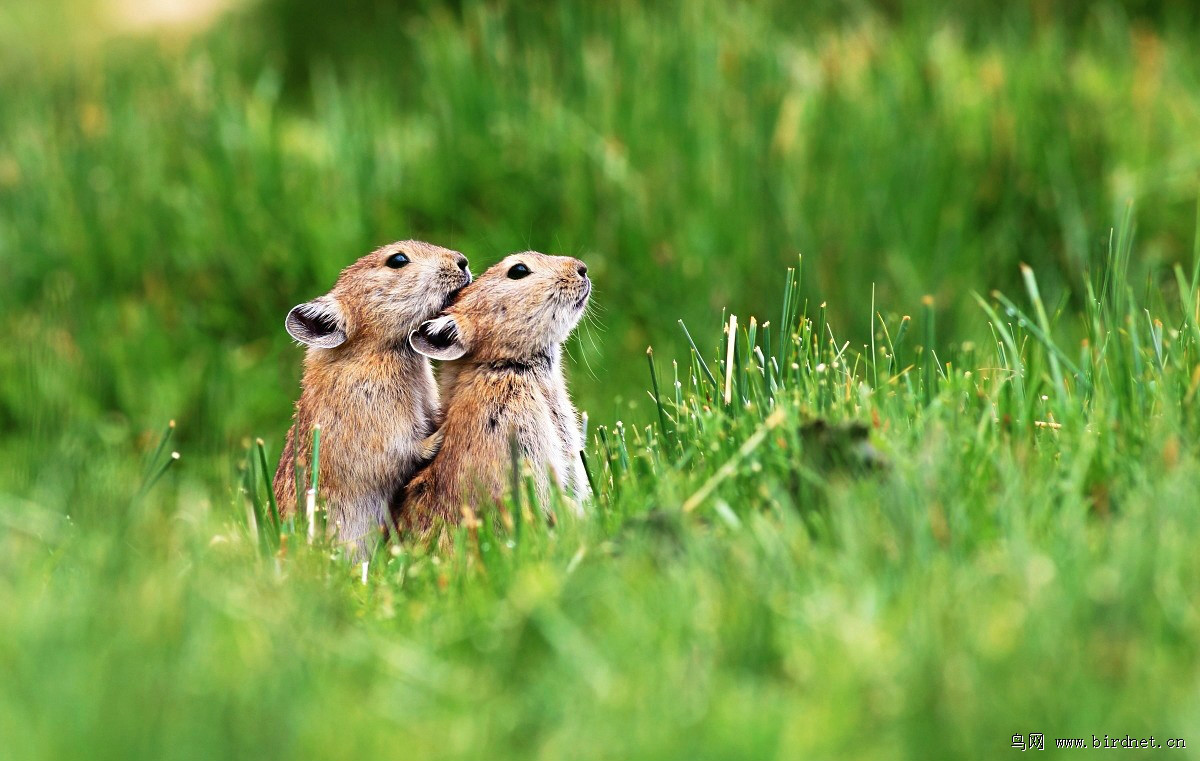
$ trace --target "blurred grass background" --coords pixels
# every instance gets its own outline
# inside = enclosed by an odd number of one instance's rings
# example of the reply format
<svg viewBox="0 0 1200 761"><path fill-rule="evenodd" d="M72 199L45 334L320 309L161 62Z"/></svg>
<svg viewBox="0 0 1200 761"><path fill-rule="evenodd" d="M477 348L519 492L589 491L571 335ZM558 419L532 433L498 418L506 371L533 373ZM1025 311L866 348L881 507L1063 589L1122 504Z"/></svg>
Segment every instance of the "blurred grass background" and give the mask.
<svg viewBox="0 0 1200 761"><path fill-rule="evenodd" d="M809 553L808 541L757 523L754 551L704 538L675 566L654 549L610 571L637 596L593 567L572 597L536 565L496 601L468 585L454 601L437 597L436 569L405 600L406 637L436 647L403 649L387 626L359 628L397 600L358 600L297 570L291 594L253 575L221 593L213 589L247 567L204 549L232 500L242 441L262 434L277 453L296 392L301 355L281 329L286 309L327 289L343 266L380 243L412 236L463 250L477 272L509 251L529 248L584 257L595 279L599 326L583 327L572 345L571 387L593 421L650 420L644 347L684 357L680 317L711 347L723 309L767 319L779 313L781 272L804 254L803 293L856 348L871 341L872 306L889 316L916 312L931 293L941 342L988 338L973 291L1023 291L1018 263L1033 265L1048 305L1065 309L1064 331L1079 331L1083 279L1109 248L1110 227L1135 203L1138 244L1128 283L1149 292L1191 261L1200 160L1200 11L1190 2L665 2L416 2L281 0L194 3L51 0L0 5L0 315L0 501L8 561L0 563L0 591L12 601L0 661L22 665L14 683L38 697L0 721L38 727L30 755L68 754L82 738L143 736L144 747L93 748L114 758L213 755L373 754L388 746L381 736L322 734L330 706L374 700L366 717L410 711L433 722L415 754L436 753L437 721L454 730L442 751L459 756L503 736L507 755L568 754L584 726L556 734L533 717L581 723L588 706L557 704L574 678L617 690L616 708L598 717L608 747L669 758L681 748L660 731L711 719L687 755L802 747L833 753L861 721L890 716L889 734L863 752L920 756L939 715L958 722L946 746L962 754L981 730L1007 731L968 690L997 681L1010 697L1021 692L1019 657L1042 657L1058 631L1081 633L1102 619L1091 583L1128 627L1150 621L1160 652L1120 627L1091 643L1102 655L1059 662L1018 711L1032 722L1067 710L1049 695L1055 682L1085 691L1130 683L1082 674L1101 662L1123 675L1163 678L1195 666L1193 612L1159 620L1120 579L1069 572L1105 559L1059 535L1053 542L1068 589L1041 604L1033 643L990 661L968 648L944 665L937 654L967 622L960 599L992 594L1002 601L969 631L982 642L1027 613L1005 595L1045 572L1038 555L1010 545L962 550L989 571L960 578L944 556L910 567L888 555L890 522L868 524L859 554L814 556L808 613L851 634L836 643L794 616L792 589L769 584L751 594L736 584L792 572L776 553ZM144 458L172 417L184 458L162 501L130 505ZM662 685L622 694L567 620L608 627L607 662L642 669ZM1195 486L1180 470L1153 483L1147 470L1123 478L1148 490L1129 509L1153 524L1152 504L1187 505ZM766 675L827 679L835 695L780 704L808 713L792 731L762 696L795 694ZM718 669L678 651L695 615L717 627ZM464 691L504 699L494 723L466 729ZM1090 693L1070 716L1079 725L1114 715L1115 693ZM1004 498L1046 511L1061 497L1051 483L1029 483ZM59 735L34 709L75 702L90 697ZM375 680L373 659L387 656L384 672L430 688L421 699ZM474 684L469 660L499 643L512 650ZM712 704L677 703L669 686L692 675ZM781 631L811 635L815 654L771 650ZM1129 526L1115 540L1135 570L1147 563ZM958 442L934 440L922 463L954 463ZM977 493L966 470L953 472L946 502ZM1020 477L1028 463L1020 451L987 473ZM571 670L536 670L546 648L571 661ZM1176 552L1181 586L1193 590L1195 564ZM185 718L220 692L219 715ZM666 658L652 667L633 658L641 644ZM886 574L862 597L852 592L862 578L887 570ZM226 660L245 666L245 683L213 666ZM1200 536L1186 513L1161 524ZM906 600L873 619L888 589ZM911 596L943 582L950 591L935 601ZM1195 708L1192 681L1169 696ZM901 640L924 647L907 661L895 652ZM698 610L653 605L701 597ZM60 546L54 538L78 529L86 539ZM1053 477L1053 463L1034 457L1034 472ZM323 688L322 699L298 704L296 694ZM930 619L903 620L930 604Z"/></svg>
<svg viewBox="0 0 1200 761"><path fill-rule="evenodd" d="M682 347L675 319L712 326L724 308L743 314L772 314L780 269L806 256L808 297L823 299L857 346L867 342L871 295L882 310L913 311L924 293L935 295L943 331L969 338L977 311L967 292L1015 287L1021 260L1037 267L1050 303L1099 256L1128 201L1139 207L1137 279L1184 259L1190 247L1200 154L1200 54L1191 4L1045 4L817 3L516 4L480 3L394 5L367 0L336 7L300 0L233 6L185 25L129 26L137 2L110 5L61 0L39 8L8 6L6 35L22 42L0 70L0 253L9 287L0 312L9 339L0 354L0 419L22 490L36 481L49 447L127 445L173 416L189 444L216 453L252 431L281 436L300 365L280 326L288 307L327 289L342 266L381 242L412 235L460 248L479 270L507 252L527 248L584 256L595 273L603 333L581 331L572 386L592 416L612 417L618 398L642 398L642 350L651 342L667 355Z"/></svg>

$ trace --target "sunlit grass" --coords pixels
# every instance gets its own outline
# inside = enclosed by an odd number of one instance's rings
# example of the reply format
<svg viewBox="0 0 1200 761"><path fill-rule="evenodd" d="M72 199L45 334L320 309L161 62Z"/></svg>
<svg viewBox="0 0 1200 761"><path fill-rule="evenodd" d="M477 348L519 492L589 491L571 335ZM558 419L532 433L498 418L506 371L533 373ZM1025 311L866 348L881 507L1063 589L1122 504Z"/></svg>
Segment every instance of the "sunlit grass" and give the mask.
<svg viewBox="0 0 1200 761"><path fill-rule="evenodd" d="M470 2L380 15L359 28L300 3L243 9L191 41L113 40L31 67L35 38L0 63L0 328L0 756L115 758L977 758L1008 752L1013 733L1195 735L1200 523L1197 501L1200 365L1200 243L1194 167L1200 164L1200 59L1185 17L1128 18L1129 7L1104 2L1034 18L1017 5L942 13L909 2L897 17L863 6L559 4L537 9ZM549 526L517 461L499 522L481 507L446 550L404 541L381 546L364 570L325 536L318 475L298 473L298 494L313 490L313 510L281 520L269 486L298 380L300 355L281 329L288 307L326 290L340 268L375 244L412 235L463 249L476 272L509 251L531 247L586 258L601 309L571 348L570 384L589 421L585 458L594 496L583 518L554 501Z"/></svg>

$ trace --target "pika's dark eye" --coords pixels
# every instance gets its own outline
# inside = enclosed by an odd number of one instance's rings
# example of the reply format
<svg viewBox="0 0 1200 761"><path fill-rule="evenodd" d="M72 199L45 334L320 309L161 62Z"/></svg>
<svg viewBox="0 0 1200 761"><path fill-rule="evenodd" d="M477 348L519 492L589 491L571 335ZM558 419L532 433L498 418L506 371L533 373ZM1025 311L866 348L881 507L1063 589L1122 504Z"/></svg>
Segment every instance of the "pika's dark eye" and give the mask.
<svg viewBox="0 0 1200 761"><path fill-rule="evenodd" d="M531 270L521 262L512 266L507 273L508 278L516 280L523 278L531 274Z"/></svg>
<svg viewBox="0 0 1200 761"><path fill-rule="evenodd" d="M396 253L387 258L385 263L387 267L395 269L401 268L410 262L409 258L403 253Z"/></svg>

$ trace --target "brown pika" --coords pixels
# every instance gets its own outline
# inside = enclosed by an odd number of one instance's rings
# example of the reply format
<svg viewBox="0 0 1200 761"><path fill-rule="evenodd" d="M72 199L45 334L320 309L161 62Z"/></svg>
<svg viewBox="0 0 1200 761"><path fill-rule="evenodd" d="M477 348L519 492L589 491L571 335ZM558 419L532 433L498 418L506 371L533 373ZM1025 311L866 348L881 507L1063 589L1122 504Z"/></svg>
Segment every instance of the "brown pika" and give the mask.
<svg viewBox="0 0 1200 761"><path fill-rule="evenodd" d="M412 349L407 337L425 321L438 314L458 291L471 282L467 258L461 253L419 241L401 241L381 247L344 269L330 293L292 308L284 322L289 335L307 347L299 400L273 485L280 511L286 516L298 508L293 462L297 429L301 435L299 458L302 473L308 473L311 460L311 430L321 426L320 491L329 508L329 531L362 555L377 532L391 525L391 504L398 489L432 453L428 439L439 423L438 391L428 359Z"/></svg>
<svg viewBox="0 0 1200 761"><path fill-rule="evenodd" d="M411 336L410 342L419 353L444 361L440 378L446 409L438 454L404 487L397 517L401 530L425 536L439 523L457 524L464 507L501 498L508 483L512 440L517 443L521 456L530 464L543 505L552 482L581 502L589 488L579 455L583 443L576 411L568 396L561 366L561 346L581 318L592 290L585 263L574 258L526 252L510 255L483 273L438 317L422 324Z"/></svg>

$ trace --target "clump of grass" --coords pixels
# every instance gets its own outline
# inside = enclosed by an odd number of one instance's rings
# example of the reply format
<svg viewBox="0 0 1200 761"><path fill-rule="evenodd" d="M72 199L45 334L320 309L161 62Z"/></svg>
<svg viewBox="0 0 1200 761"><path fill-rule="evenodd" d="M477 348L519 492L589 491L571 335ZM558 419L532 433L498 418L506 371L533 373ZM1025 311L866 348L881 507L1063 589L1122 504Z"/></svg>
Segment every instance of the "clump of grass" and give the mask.
<svg viewBox="0 0 1200 761"><path fill-rule="evenodd" d="M955 6L906 2L900 14L868 4L518 4L500 0L440 10L423 4L324 45L330 60L279 43L240 12L184 45L114 39L93 57L70 43L70 20L46 26L56 64L0 60L0 255L6 282L0 325L0 748L15 758L335 758L410 756L451 758L978 757L1030 730L1075 737L1106 731L1188 737L1200 660L1197 597L1200 269L1194 178L1177 168L1197 165L1194 23L1170 3ZM377 549L363 577L318 524L311 548L301 509L275 527L264 458L284 428L300 360L276 325L297 296L319 292L354 255L403 234L449 243L480 264L524 247L584 254L606 310L604 340L572 344L574 393L593 420L585 452L595 499L583 518L550 503L551 527L520 471L496 521L482 508L456 530L453 553L400 541ZM890 466L865 478L826 463L806 423L868 433ZM298 496L313 486L312 474L296 469ZM179 419L168 440L153 420ZM652 379L639 350L655 346Z"/></svg>
<svg viewBox="0 0 1200 761"><path fill-rule="evenodd" d="M139 495L144 497L158 482L166 473L181 457L179 452L173 451L164 456L175 430L175 420L170 420L153 453L146 462L146 468L142 481L142 485L139 491Z"/></svg>
<svg viewBox="0 0 1200 761"><path fill-rule="evenodd" d="M299 750L372 755L403 734L416 754L454 742L454 756L512 758L584 748L588 757L678 757L707 747L732 757L885 755L906 737L924 753L965 754L1032 726L1064 737L1115 724L1134 734L1187 737L1187 674L1196 674L1200 621L1190 614L1200 520L1188 504L1200 463L1187 444L1200 432L1193 407L1199 341L1191 280L1180 280L1188 298L1175 307L1102 288L1079 324L1086 338L1070 350L1070 331L1045 308L1032 270L1023 299L979 298L980 316L998 336L992 345L938 346L925 303L918 328L877 313L879 352L841 339L825 308L797 304L769 326L728 314L712 332L707 355L684 327L690 351L673 395L665 393L650 354L651 419L595 426L586 449L595 497L584 516L539 501L514 455L511 493L496 507L477 506L454 531L451 551L401 540L351 568L326 533L275 522L261 441L245 457L251 509L163 524L146 515L128 529L126 540L142 546L165 541L179 550L154 561L126 556L109 576L88 581L21 552L68 599L106 583L108 606L158 617L153 627L112 626L93 602L62 609L55 626L76 639L53 650L75 668L97 664L83 644L99 637L129 648L113 660L138 706L169 699L188 710L131 717L107 708L104 723L69 724L57 735L15 734L22 757L50 756L69 741L124 748L148 729L204 738L205 753L236 746L286 754ZM56 678L25 681L34 664L54 672L28 597L0 614L22 651L0 700L53 716L70 702ZM885 470L845 469L816 449L832 439L804 434L813 418L869 425L871 447L888 455ZM285 552L263 565L259 548L277 527ZM331 695L356 708L312 725L306 716L329 716ZM310 490L319 488L320 433L314 431ZM306 728L282 737L266 713ZM483 700L497 721L481 723L471 706ZM1123 266L1114 246L1101 268ZM236 705L246 721L218 722ZM872 720L887 740L858 731ZM1027 664L1037 662L1044 679L1030 680ZM33 684L16 703L13 684Z"/></svg>
<svg viewBox="0 0 1200 761"><path fill-rule="evenodd" d="M305 493L305 518L308 544L312 544L317 533L318 512L317 501L319 490L320 435L321 427L317 425L312 428L311 461L311 485Z"/></svg>

